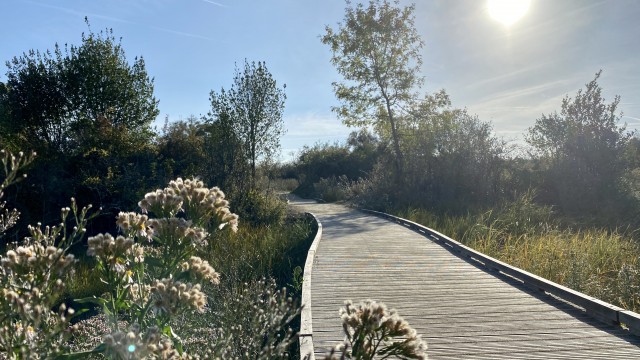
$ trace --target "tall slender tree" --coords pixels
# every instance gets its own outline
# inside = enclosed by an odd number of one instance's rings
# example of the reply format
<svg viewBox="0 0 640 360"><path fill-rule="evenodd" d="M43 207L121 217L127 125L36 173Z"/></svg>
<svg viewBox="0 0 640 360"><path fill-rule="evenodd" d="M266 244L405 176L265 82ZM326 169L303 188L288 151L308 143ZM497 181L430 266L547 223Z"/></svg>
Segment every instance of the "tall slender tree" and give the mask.
<svg viewBox="0 0 640 360"><path fill-rule="evenodd" d="M373 125L383 134L389 133L395 154L395 164L399 176L402 170L403 154L400 143L399 125L403 110L414 97L414 93L424 80L418 74L422 61L420 53L423 43L415 27L414 5L401 8L398 1L371 0L366 8L362 3L354 6L348 0L343 22L338 24L337 30L327 26L322 42L329 45L333 53L332 62L346 82L333 82L334 91L341 104L333 109L347 126L362 126Z"/></svg>
<svg viewBox="0 0 640 360"><path fill-rule="evenodd" d="M223 87L219 93L212 91L210 97L212 108L210 115L213 119L230 121L235 137L239 139L243 146L243 151L250 167L251 188L255 187L256 179L256 167L259 160L272 158L278 151L280 147L280 138L284 133L283 118L284 104L286 97L284 90L286 85L279 89L276 81L267 68L265 62L248 62L246 59L242 71L236 68L233 86L226 92Z"/></svg>

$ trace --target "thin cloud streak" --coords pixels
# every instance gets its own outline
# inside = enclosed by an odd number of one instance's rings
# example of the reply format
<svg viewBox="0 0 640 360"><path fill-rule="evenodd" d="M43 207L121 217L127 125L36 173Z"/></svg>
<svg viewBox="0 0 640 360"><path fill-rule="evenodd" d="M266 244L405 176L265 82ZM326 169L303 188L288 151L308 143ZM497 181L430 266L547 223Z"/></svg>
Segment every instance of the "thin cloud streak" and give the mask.
<svg viewBox="0 0 640 360"><path fill-rule="evenodd" d="M116 22L141 26L147 27L147 28L172 34L186 37L195 38L210 41L214 39L196 34L190 33L154 26L141 24L136 22L104 15L92 13L85 13L72 9L49 4L43 3L28 0L25 2L31 3L35 5L43 7L57 10L73 15L82 17L86 16L90 19L95 18Z"/></svg>
<svg viewBox="0 0 640 360"><path fill-rule="evenodd" d="M228 6L225 5L214 1L208 0L203 0L204 2L215 5L219 7L227 8Z"/></svg>
<svg viewBox="0 0 640 360"><path fill-rule="evenodd" d="M489 98L485 97L485 100L474 104L475 107L483 108L506 107L511 107L512 101L520 98L527 97L530 104L534 95L539 95L544 94L548 91L554 89L561 89L566 84L572 81L568 79L564 80L558 80L554 81L513 90L508 90L493 94Z"/></svg>
<svg viewBox="0 0 640 360"><path fill-rule="evenodd" d="M129 24L137 24L137 23L123 19L99 14L91 13L85 13L72 9L64 7L54 5L46 3L42 3L34 1L26 0L26 2L42 7L58 10L70 14L83 17L88 17L89 19L93 18L97 18L110 21Z"/></svg>
<svg viewBox="0 0 640 360"><path fill-rule="evenodd" d="M193 38L211 41L214 39L207 37L196 34L184 32L179 31L170 29L153 26L148 26L152 29L172 34L177 35Z"/></svg>

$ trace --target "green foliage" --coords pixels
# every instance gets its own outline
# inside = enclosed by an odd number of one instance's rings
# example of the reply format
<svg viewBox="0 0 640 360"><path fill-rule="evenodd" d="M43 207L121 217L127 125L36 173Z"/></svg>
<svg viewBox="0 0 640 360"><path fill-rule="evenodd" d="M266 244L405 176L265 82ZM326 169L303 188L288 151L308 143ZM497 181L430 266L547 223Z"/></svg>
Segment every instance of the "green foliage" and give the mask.
<svg viewBox="0 0 640 360"><path fill-rule="evenodd" d="M452 108L449 96L443 91L427 96L411 110L411 115L404 124L402 143L407 159L405 167L405 178L400 189L394 194L396 203L413 205L428 204L432 207L441 207L451 211L466 211L471 207L480 207L497 203L502 191L502 176L504 165L504 142L496 137L490 124L480 120L463 109Z"/></svg>
<svg viewBox="0 0 640 360"><path fill-rule="evenodd" d="M423 80L417 75L422 62L420 50L424 45L414 25L414 5L399 9L399 1L371 0L367 7L360 3L353 6L348 0L343 22L335 30L328 26L322 41L330 47L333 54L332 63L347 82L333 82L334 91L338 99L343 104L333 109L348 126L365 126L372 125L383 135L388 128L396 158L396 170L400 172L402 164L402 153L399 130L402 108L412 101L413 93Z"/></svg>
<svg viewBox="0 0 640 360"><path fill-rule="evenodd" d="M245 60L243 71L236 68L234 82L230 89L226 92L223 87L220 92L211 91L210 96L212 109L209 115L211 122L219 121L226 127L227 135L233 134L233 138L237 139L241 145L240 149L245 159L250 164L251 188L255 190L256 170L259 161L272 158L280 149L280 137L284 134L284 130L282 117L286 98L283 88L278 88L276 81L267 68L265 62L249 62Z"/></svg>
<svg viewBox="0 0 640 360"><path fill-rule="evenodd" d="M341 178L340 183L345 184L350 181L354 181L367 175L372 169L381 156L383 148L378 138L366 129L351 133L346 144L317 144L312 147L304 146L293 166L301 185L294 192L300 196L313 197L321 197L324 190L331 191L327 186L339 183L321 179ZM324 185L320 184L321 181L330 182ZM322 188L316 188L316 184Z"/></svg>
<svg viewBox="0 0 640 360"><path fill-rule="evenodd" d="M31 191L20 194L21 202L20 206L27 220L34 219L50 221L56 218L58 209L74 194L90 202L105 208L122 208L131 206L153 177L153 158L151 123L158 114L158 102L153 96L153 81L147 74L144 61L141 57L129 63L120 42L110 29L96 33L90 30L82 36L82 45L54 46L53 50L39 51L31 50L7 62L7 81L0 88L0 143L15 149L34 149L39 155L32 177Z"/></svg>
<svg viewBox="0 0 640 360"><path fill-rule="evenodd" d="M253 225L279 225L283 223L286 213L286 203L274 195L255 190L252 190L244 194L235 198L239 214L245 221Z"/></svg>
<svg viewBox="0 0 640 360"><path fill-rule="evenodd" d="M348 186L348 179L344 175L337 178L333 176L329 178L322 178L316 183L314 183L314 193L321 199L326 202L334 202L346 199L344 187Z"/></svg>
<svg viewBox="0 0 640 360"><path fill-rule="evenodd" d="M121 127L138 132L145 131L158 114L157 101L153 96L153 83L146 73L144 59L136 58L133 64L129 66L120 42L116 40L111 30L102 32L83 34L81 46L67 46L63 49L56 44L53 51L40 52L32 50L7 62L7 74L6 93L4 106L8 109L10 124L3 124L11 131L4 136L14 136L23 148L31 148L42 154L75 152L81 153L101 142L96 137L96 121L108 121L113 128Z"/></svg>
<svg viewBox="0 0 640 360"><path fill-rule="evenodd" d="M617 204L623 197L620 185L621 179L627 167L624 154L632 137L632 133L626 131L624 126L618 127L621 115L616 114L620 98L616 97L611 103L606 103L602 95L602 90L597 82L602 72L598 72L593 80L587 84L585 90L579 90L574 98L564 97L561 112L542 116L529 131L527 140L537 151L541 160L546 164L545 190L549 199L557 202L563 210L572 213L600 215L610 213L616 209L626 211Z"/></svg>
<svg viewBox="0 0 640 360"><path fill-rule="evenodd" d="M202 164L206 163L205 143L207 139L205 129L205 125L198 121L195 117L191 116L185 121L177 121L169 123L167 118L162 133L158 139L158 155L163 177L166 177L166 181L175 177L200 177L208 181L208 177L203 177L205 168Z"/></svg>
<svg viewBox="0 0 640 360"><path fill-rule="evenodd" d="M304 264L307 252L314 235L309 221L304 218L293 217L280 224L275 224L256 226L242 222L243 226L234 234L222 234L209 243L205 256L217 269L222 275L222 279L241 283L264 277L275 277L281 287L292 281L293 268Z"/></svg>

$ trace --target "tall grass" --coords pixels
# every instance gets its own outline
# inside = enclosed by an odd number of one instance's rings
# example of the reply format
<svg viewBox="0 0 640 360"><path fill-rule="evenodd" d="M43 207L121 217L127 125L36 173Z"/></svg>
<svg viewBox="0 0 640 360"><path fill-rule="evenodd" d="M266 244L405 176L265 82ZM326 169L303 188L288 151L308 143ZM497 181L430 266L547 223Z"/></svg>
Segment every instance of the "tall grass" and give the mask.
<svg viewBox="0 0 640 360"><path fill-rule="evenodd" d="M582 229L574 229L561 226L554 218L551 209L537 206L526 196L500 210L462 216L437 215L422 209L407 209L394 212L395 214L437 230L485 254L550 280L630 310L640 311L640 245L629 232L614 231L596 228Z"/></svg>

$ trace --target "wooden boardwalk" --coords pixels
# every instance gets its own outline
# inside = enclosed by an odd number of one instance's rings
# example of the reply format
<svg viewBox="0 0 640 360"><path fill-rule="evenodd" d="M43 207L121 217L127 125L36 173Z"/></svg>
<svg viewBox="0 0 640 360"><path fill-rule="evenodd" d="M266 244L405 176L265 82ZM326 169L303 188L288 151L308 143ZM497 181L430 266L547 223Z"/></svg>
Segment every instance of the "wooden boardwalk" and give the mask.
<svg viewBox="0 0 640 360"><path fill-rule="evenodd" d="M330 348L344 338L338 310L347 298L356 302L367 299L384 302L408 321L428 343L429 359L640 359L640 339L619 327L606 325L588 316L583 310L542 292L531 290L512 278L495 272L489 272L457 256L439 244L407 228L384 219L342 206L333 204L317 204L311 201L292 200L291 205L300 210L313 213L322 224L322 236L315 252L311 279L305 273L305 280L311 283L312 340L316 357L321 357Z"/></svg>

